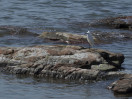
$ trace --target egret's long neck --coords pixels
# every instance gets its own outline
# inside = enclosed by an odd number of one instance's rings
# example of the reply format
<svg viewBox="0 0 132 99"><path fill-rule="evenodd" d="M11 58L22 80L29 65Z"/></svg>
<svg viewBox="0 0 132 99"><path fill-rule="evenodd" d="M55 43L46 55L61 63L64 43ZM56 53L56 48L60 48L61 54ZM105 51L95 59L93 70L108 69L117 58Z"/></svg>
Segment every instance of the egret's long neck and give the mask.
<svg viewBox="0 0 132 99"><path fill-rule="evenodd" d="M87 33L87 38L89 35L89 33Z"/></svg>
<svg viewBox="0 0 132 99"><path fill-rule="evenodd" d="M89 34L87 34L87 39L89 42Z"/></svg>

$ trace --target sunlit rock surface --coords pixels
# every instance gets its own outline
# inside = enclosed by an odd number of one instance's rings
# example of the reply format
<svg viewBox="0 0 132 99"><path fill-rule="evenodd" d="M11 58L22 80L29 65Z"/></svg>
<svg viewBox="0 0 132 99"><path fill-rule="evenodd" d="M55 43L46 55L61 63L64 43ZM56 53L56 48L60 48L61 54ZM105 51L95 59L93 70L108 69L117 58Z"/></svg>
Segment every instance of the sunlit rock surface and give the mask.
<svg viewBox="0 0 132 99"><path fill-rule="evenodd" d="M39 37L48 41L51 42L71 44L85 44L89 43L87 41L87 37L86 35L74 34L62 32L43 32ZM132 40L132 35L131 33L127 33L113 32L105 32L95 31L90 33L93 35L94 44L107 44L115 42L118 42L124 40Z"/></svg>
<svg viewBox="0 0 132 99"><path fill-rule="evenodd" d="M39 36L42 38L53 41L61 42L71 44L85 43L87 42L86 36L84 35L73 34L69 33L61 32L44 32Z"/></svg>
<svg viewBox="0 0 132 99"><path fill-rule="evenodd" d="M124 60L124 56L123 54L115 53L99 49L89 49L82 47L78 46L64 45L56 45L52 46L46 45L42 45L44 46L21 47L1 47L0 50L0 66L4 69L1 71L5 72L17 74L24 74L40 76L47 76L55 78L72 79L91 80L96 80L101 78L104 71L105 72L111 71L115 71L121 68L121 64L122 64Z"/></svg>
<svg viewBox="0 0 132 99"><path fill-rule="evenodd" d="M132 91L132 74L127 74L125 75L118 80L112 83L108 88L112 90L116 93L121 94L125 94L130 93L131 95Z"/></svg>

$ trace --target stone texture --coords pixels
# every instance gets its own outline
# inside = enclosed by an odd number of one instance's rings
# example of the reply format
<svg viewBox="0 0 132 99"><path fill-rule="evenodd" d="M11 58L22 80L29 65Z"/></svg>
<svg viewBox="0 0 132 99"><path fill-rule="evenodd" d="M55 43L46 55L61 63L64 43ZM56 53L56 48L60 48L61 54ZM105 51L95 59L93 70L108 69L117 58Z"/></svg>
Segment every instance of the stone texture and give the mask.
<svg viewBox="0 0 132 99"><path fill-rule="evenodd" d="M57 78L72 79L91 80L96 80L102 77L102 71L108 71L114 70L109 68L113 68L117 70L120 68L124 60L124 56L123 54L115 53L99 49L89 49L82 47L78 46L64 45L56 45L52 46L44 45L42 46L22 47L17 47L19 48L14 47L14 48L5 47L1 47L0 50L0 67L3 67L3 72L6 72L18 74L25 74L41 76L48 76ZM93 68L94 64L98 66L98 68ZM106 68L104 69L102 70L102 68Z"/></svg>
<svg viewBox="0 0 132 99"><path fill-rule="evenodd" d="M117 68L115 66L106 64L100 64L98 65L93 65L92 64L91 69L94 69L104 71L108 71L117 70Z"/></svg>
<svg viewBox="0 0 132 99"><path fill-rule="evenodd" d="M112 83L108 88L112 90L117 93L123 94L132 93L132 74L127 74L125 75L118 80Z"/></svg>
<svg viewBox="0 0 132 99"><path fill-rule="evenodd" d="M48 42L58 43L73 44L88 44L86 35L74 34L62 32L44 32L38 36ZM95 31L91 32L93 36L95 46L97 44L107 44L118 41L118 42L124 40L132 40L132 34L130 33L112 32L106 32Z"/></svg>
<svg viewBox="0 0 132 99"><path fill-rule="evenodd" d="M101 25L104 26L102 25L107 26L109 26L115 28L121 29L125 29L132 30L132 16L123 16L119 17L112 17L100 20L98 20L98 21L93 23L93 24L90 25L93 26L97 26Z"/></svg>
<svg viewBox="0 0 132 99"><path fill-rule="evenodd" d="M53 41L61 42L71 44L85 43L87 43L87 40L85 35L81 35L68 33L60 32L44 32L39 36L42 38Z"/></svg>
<svg viewBox="0 0 132 99"><path fill-rule="evenodd" d="M17 26L5 25L1 26L0 27L0 34L1 32L0 36L11 35L15 35L28 36L38 36L38 34L31 32L26 28Z"/></svg>

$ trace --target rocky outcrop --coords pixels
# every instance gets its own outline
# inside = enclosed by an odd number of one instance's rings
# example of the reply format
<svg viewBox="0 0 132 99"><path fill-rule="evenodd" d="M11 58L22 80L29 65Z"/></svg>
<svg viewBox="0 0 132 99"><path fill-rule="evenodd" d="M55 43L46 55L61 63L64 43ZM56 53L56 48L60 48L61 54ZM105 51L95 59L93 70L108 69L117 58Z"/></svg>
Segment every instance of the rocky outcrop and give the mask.
<svg viewBox="0 0 132 99"><path fill-rule="evenodd" d="M85 35L81 35L68 33L62 32L44 32L39 36L42 38L53 41L66 43L71 44L87 43L87 40Z"/></svg>
<svg viewBox="0 0 132 99"><path fill-rule="evenodd" d="M98 49L88 49L83 47L67 45L68 46L62 45L58 45L50 46L47 45L43 46L38 46L26 47L10 48L4 47L0 48L0 66L4 69L1 71L6 72L18 74L24 74L40 76L47 76L56 78L71 79L91 80L95 80L99 79L103 76L106 76L103 74L107 72L105 71L110 71L117 70L122 67L121 66L124 60L124 56L121 54L117 53L113 53L111 52Z"/></svg>
<svg viewBox="0 0 132 99"><path fill-rule="evenodd" d="M38 36L38 34L31 32L26 28L17 26L3 25L4 26L0 26L0 36L11 35L15 35L28 36Z"/></svg>
<svg viewBox="0 0 132 99"><path fill-rule="evenodd" d="M131 93L132 93L132 74L126 74L126 75L122 77L118 80L112 83L108 88L112 90L116 93L124 94Z"/></svg>
<svg viewBox="0 0 132 99"><path fill-rule="evenodd" d="M122 16L120 17L112 17L100 20L97 21L92 23L91 26L104 26L102 25L106 26L109 26L115 28L121 29L125 29L132 30L132 16Z"/></svg>
<svg viewBox="0 0 132 99"><path fill-rule="evenodd" d="M49 41L47 42L60 43L75 44L85 44L89 43L87 41L87 37L86 35L74 34L62 32L43 32L39 37L43 39ZM94 31L96 32L91 32L92 36L93 34L94 44L107 44L118 41L118 42L124 40L132 40L132 35L131 33L127 33L111 32L104 32Z"/></svg>

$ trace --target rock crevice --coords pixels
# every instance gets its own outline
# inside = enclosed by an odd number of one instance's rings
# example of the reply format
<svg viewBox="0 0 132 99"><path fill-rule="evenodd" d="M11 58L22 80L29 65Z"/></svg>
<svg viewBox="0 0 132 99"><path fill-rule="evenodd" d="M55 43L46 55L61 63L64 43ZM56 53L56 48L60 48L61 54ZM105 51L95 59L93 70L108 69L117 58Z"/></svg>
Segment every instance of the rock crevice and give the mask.
<svg viewBox="0 0 132 99"><path fill-rule="evenodd" d="M103 72L114 70L118 70L121 66L124 60L124 55L118 53L114 53L107 51L96 49L89 49L82 47L78 46L64 45L58 45L50 46L46 45L44 46L22 47L16 48L8 48L6 47L0 48L0 66L3 67L3 71L17 74L25 74L41 76L46 76L58 78L71 79L91 80L95 80L99 78L99 75Z"/></svg>

